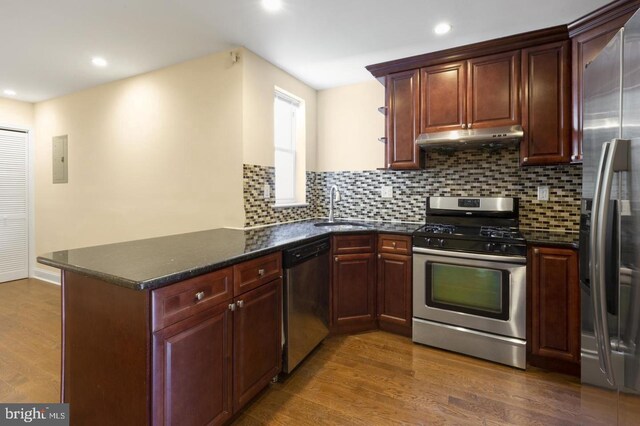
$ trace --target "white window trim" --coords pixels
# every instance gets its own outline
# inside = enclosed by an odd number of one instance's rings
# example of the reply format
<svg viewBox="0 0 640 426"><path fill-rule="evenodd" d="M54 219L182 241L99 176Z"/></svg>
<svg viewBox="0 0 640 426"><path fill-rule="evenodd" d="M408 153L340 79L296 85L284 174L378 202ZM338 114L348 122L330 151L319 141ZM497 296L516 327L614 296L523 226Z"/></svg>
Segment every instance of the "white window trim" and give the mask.
<svg viewBox="0 0 640 426"><path fill-rule="evenodd" d="M275 208L298 207L304 207L309 205L305 200L298 200L296 195L298 192L298 185L297 178L299 163L297 148L297 141L294 140L291 148L285 148L279 147L274 144L274 156L276 152L282 152L292 154L293 158L293 198L286 198L276 199L274 206ZM281 89L276 87L274 93L275 97L291 105L296 108L296 112L293 114L299 114L301 111L302 101L289 95ZM293 128L291 134L296 135L298 130L297 127L297 122L300 118L296 116L292 123ZM277 190L276 188L275 193L277 198Z"/></svg>

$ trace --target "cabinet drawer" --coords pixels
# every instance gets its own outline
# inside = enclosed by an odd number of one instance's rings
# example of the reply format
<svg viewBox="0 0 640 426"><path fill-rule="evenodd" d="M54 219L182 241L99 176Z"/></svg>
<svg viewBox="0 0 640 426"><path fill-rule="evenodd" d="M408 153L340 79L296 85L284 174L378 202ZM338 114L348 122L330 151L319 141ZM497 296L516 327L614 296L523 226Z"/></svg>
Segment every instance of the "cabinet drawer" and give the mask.
<svg viewBox="0 0 640 426"><path fill-rule="evenodd" d="M332 245L333 253L337 254L364 253L373 252L375 247L374 236L373 234L354 234L352 235L338 235L333 237Z"/></svg>
<svg viewBox="0 0 640 426"><path fill-rule="evenodd" d="M278 252L238 264L233 267L234 275L234 294L235 296L258 287L274 279L282 276L281 252Z"/></svg>
<svg viewBox="0 0 640 426"><path fill-rule="evenodd" d="M233 272L232 268L227 268L210 273L171 285L152 291L152 324L153 332L182 320L197 313L205 310L233 297L232 278Z"/></svg>
<svg viewBox="0 0 640 426"><path fill-rule="evenodd" d="M411 254L412 241L410 236L395 235L387 234L382 234L378 236L378 252L398 254L409 255Z"/></svg>

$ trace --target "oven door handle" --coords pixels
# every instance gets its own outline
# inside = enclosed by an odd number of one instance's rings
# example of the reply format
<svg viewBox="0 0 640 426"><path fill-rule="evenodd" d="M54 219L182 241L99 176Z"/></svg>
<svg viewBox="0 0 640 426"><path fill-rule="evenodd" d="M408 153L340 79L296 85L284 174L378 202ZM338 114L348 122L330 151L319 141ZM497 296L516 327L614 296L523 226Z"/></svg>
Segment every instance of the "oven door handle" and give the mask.
<svg viewBox="0 0 640 426"><path fill-rule="evenodd" d="M475 260L484 260L498 262L518 264L526 264L526 257L522 256L510 256L494 255L465 252L461 252L441 250L417 247L413 247L413 253L435 255L439 256L459 258Z"/></svg>

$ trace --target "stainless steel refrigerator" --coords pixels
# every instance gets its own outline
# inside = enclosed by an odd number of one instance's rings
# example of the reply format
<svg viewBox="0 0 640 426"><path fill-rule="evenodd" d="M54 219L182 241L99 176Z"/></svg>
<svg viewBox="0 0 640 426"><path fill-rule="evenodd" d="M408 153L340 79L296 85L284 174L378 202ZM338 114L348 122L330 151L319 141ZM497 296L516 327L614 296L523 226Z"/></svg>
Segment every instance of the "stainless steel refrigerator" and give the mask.
<svg viewBox="0 0 640 426"><path fill-rule="evenodd" d="M609 424L640 424L640 355L640 143L640 13L632 17L584 72L583 179L580 233L581 335L581 380L583 384L582 415Z"/></svg>

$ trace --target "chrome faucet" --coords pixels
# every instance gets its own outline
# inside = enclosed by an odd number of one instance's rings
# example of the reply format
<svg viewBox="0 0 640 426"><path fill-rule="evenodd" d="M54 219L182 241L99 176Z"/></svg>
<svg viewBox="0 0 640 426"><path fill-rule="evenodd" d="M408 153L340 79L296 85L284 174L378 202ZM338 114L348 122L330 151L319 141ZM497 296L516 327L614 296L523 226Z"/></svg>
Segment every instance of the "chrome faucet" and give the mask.
<svg viewBox="0 0 640 426"><path fill-rule="evenodd" d="M340 199L340 193L338 188L336 185L332 185L330 189L330 195L329 216L329 222L334 222L334 205L335 201L339 201Z"/></svg>

